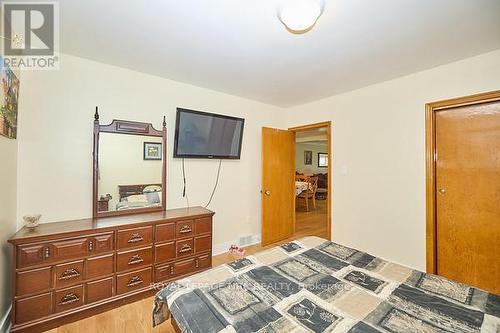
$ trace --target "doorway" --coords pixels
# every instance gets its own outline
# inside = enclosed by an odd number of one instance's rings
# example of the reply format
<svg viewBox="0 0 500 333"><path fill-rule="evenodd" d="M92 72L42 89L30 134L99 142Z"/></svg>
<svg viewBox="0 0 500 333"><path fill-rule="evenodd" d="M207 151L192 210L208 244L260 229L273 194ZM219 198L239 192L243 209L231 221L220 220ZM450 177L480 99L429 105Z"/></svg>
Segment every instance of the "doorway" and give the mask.
<svg viewBox="0 0 500 333"><path fill-rule="evenodd" d="M327 239L331 239L331 203L332 197L331 192L331 121L295 127L284 130L272 128L262 128L262 187L261 191L262 205L262 237L261 242L263 246L287 240L311 235L320 236ZM311 132L316 131L327 138L321 140L322 149L316 153L316 157L311 157L311 163L319 164L322 175L320 180L318 175L318 188L322 189L313 193L304 193L301 199L297 197L302 193L296 182L297 173L296 156L296 138L305 136L302 132ZM311 214L298 217L300 225L296 225L297 215L300 211L303 204L305 208L304 214ZM304 154L299 157L304 159ZM312 168L307 173L313 172ZM304 197L307 197L307 204Z"/></svg>
<svg viewBox="0 0 500 333"><path fill-rule="evenodd" d="M494 293L500 293L500 262L497 257L500 252L500 104L500 91L460 98L428 104L426 117L427 135L426 147L427 161L427 272L438 274L457 281L476 286Z"/></svg>
<svg viewBox="0 0 500 333"><path fill-rule="evenodd" d="M329 239L330 235L328 230L329 190L329 180L330 176L329 169L330 154L329 143L329 126L324 126L318 127L309 125L289 129L295 132L295 227L294 237L298 238L306 236L316 236Z"/></svg>

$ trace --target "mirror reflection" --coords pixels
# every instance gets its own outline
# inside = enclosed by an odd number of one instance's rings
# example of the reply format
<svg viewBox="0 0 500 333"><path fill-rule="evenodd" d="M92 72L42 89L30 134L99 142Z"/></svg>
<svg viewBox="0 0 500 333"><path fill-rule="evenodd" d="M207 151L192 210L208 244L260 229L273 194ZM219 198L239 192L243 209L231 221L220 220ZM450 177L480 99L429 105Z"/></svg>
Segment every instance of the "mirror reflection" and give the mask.
<svg viewBox="0 0 500 333"><path fill-rule="evenodd" d="M100 133L99 140L99 168L98 191L98 212L119 211L141 208L154 207L162 207L162 172L163 160L162 137L130 135L111 133Z"/></svg>

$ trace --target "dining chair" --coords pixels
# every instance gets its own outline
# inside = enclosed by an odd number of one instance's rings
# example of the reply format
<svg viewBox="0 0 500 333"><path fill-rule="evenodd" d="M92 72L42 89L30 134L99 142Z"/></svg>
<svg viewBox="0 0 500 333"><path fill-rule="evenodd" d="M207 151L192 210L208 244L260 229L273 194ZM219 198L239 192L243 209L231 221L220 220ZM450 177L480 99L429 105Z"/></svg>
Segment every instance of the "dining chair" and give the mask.
<svg viewBox="0 0 500 333"><path fill-rule="evenodd" d="M302 174L296 174L295 177L295 181L307 182L309 177Z"/></svg>
<svg viewBox="0 0 500 333"><path fill-rule="evenodd" d="M316 207L315 198L318 185L318 177L316 176L314 177L308 177L303 181L307 181L309 183L308 185L308 189L300 193L297 197L299 198L303 198L305 201L306 206L306 210L309 211L309 199L313 199L313 204L314 210Z"/></svg>

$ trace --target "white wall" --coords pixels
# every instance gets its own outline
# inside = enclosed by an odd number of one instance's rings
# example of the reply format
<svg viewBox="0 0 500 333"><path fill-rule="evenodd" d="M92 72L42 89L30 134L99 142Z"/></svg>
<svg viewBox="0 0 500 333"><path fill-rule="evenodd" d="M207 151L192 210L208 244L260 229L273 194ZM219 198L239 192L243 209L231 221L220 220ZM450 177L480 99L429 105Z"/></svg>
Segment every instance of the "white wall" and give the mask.
<svg viewBox="0 0 500 333"><path fill-rule="evenodd" d="M17 230L17 182L17 171L18 141L0 136L0 231L0 289L0 331L9 325L7 316L11 301L11 264L12 250L11 245L6 242ZM23 85L20 71L14 70L14 74L20 79L20 92L23 88ZM19 99L19 104L22 104L21 99Z"/></svg>
<svg viewBox="0 0 500 333"><path fill-rule="evenodd" d="M38 212L43 214L42 222L55 221L90 217L92 205L92 148L93 116L95 105L100 106L101 123L109 123L113 118L149 122L160 130L163 115L167 115L168 131L168 153L167 208L185 207L186 202L182 197L181 160L172 158L176 106L242 117L246 119L245 125L241 160L223 160L219 186L211 206L215 213L214 245L229 241L241 236L260 234L260 203L261 171L260 166L262 126L278 126L280 112L279 108L224 94L72 56L62 56L60 71L34 71L23 73L22 103L19 122L19 201L18 216L28 213ZM205 205L208 199L214 183L218 161L208 160L186 160L188 191L191 205Z"/></svg>
<svg viewBox="0 0 500 333"><path fill-rule="evenodd" d="M297 142L296 145L295 163L296 171L303 174L307 175L311 175L319 173L328 173L328 167L318 167L318 153L328 153L328 148L327 144L315 144L301 143ZM312 164L308 165L304 164L304 151L307 150L312 151Z"/></svg>
<svg viewBox="0 0 500 333"><path fill-rule="evenodd" d="M10 304L11 278L11 259L12 253L10 244L6 242L16 230L16 217L17 173L16 169L17 163L17 152L18 146L17 141L0 136L0 234L1 253L0 258L0 331L5 315Z"/></svg>
<svg viewBox="0 0 500 333"><path fill-rule="evenodd" d="M425 271L425 125L424 105L428 102L500 89L500 50L343 94L291 109L287 114L287 127L328 120L332 120L333 164L332 236L334 240Z"/></svg>

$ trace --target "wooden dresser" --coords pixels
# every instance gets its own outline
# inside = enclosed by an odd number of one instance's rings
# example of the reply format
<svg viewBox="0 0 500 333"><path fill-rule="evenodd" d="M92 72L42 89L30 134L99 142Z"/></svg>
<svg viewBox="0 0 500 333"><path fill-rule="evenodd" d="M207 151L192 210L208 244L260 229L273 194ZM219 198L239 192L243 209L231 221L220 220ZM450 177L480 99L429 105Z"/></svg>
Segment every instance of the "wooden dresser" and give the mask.
<svg viewBox="0 0 500 333"><path fill-rule="evenodd" d="M161 287L157 283L170 281L211 267L212 235L212 217L214 213L201 207L194 207L153 213L145 213L126 216L89 219L42 224L33 230L23 228L9 240L13 247L13 269L12 332L30 331L39 332L107 310L151 295Z"/></svg>

